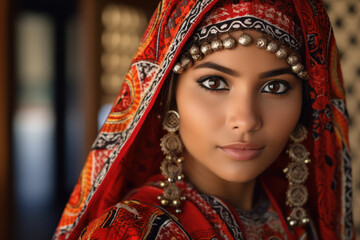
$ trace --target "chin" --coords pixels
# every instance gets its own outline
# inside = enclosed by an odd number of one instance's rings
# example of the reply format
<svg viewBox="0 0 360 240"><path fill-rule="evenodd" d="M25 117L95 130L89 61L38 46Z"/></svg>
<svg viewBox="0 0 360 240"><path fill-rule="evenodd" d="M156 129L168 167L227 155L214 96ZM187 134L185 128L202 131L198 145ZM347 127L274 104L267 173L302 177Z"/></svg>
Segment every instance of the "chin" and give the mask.
<svg viewBox="0 0 360 240"><path fill-rule="evenodd" d="M253 174L254 175L247 173L248 174L243 174L242 171L235 172L231 171L233 172L226 172L221 174L217 174L218 176L219 177L228 182L237 183L243 183L250 182L256 179L259 175Z"/></svg>

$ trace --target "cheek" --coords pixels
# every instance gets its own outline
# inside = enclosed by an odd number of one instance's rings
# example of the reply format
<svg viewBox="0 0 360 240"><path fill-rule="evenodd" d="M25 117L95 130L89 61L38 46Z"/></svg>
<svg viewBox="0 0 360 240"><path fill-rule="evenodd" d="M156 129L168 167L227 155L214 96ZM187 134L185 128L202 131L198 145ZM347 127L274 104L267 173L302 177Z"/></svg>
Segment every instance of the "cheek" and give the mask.
<svg viewBox="0 0 360 240"><path fill-rule="evenodd" d="M180 126L182 134L187 134L188 130L199 132L206 132L210 130L214 131L215 127L222 123L221 119L222 115L220 113L222 110L221 106L220 101L214 101L214 97L208 96L210 94L203 94L204 90L203 90L198 87L193 88L189 88L188 87L186 91L182 91L181 86L177 92L176 98L178 111L180 115Z"/></svg>
<svg viewBox="0 0 360 240"><path fill-rule="evenodd" d="M200 88L193 83L187 83L181 84L181 83L177 86L176 97L177 107L180 117L180 128L179 132L184 145L186 149L194 154L208 151L213 146L209 143L221 126L223 116L220 112L224 110L222 110L220 101L214 101L215 97Z"/></svg>
<svg viewBox="0 0 360 240"><path fill-rule="evenodd" d="M285 101L280 102L275 104L269 103L264 105L264 126L270 134L273 139L280 144L284 146L287 142L291 133L297 124L301 113L302 100L301 91Z"/></svg>

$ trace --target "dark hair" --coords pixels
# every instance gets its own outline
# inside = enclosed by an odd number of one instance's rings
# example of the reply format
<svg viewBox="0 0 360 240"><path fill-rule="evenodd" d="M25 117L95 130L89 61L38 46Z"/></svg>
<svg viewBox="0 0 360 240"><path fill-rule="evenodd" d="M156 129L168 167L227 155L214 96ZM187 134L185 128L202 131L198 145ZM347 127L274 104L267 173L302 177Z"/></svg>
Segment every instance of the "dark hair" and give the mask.
<svg viewBox="0 0 360 240"><path fill-rule="evenodd" d="M302 80L303 82L302 104L301 114L299 119L299 123L300 123L306 127L310 127L311 121L311 105L310 96L309 92L310 88L308 81L309 80Z"/></svg>
<svg viewBox="0 0 360 240"><path fill-rule="evenodd" d="M163 85L162 89L160 93L161 103L162 107L161 112L161 117L165 116L165 113L170 110L177 110L177 107L175 97L176 84L178 76L173 72L171 72L171 73L165 81Z"/></svg>

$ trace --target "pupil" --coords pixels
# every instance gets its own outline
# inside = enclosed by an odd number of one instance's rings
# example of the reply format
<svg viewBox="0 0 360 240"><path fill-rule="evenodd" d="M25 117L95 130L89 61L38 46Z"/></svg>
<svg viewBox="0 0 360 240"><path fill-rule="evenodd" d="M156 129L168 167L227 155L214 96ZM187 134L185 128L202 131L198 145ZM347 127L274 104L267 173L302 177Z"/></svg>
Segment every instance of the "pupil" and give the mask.
<svg viewBox="0 0 360 240"><path fill-rule="evenodd" d="M219 81L215 80L209 80L209 86L212 88L218 88L220 84Z"/></svg>
<svg viewBox="0 0 360 240"><path fill-rule="evenodd" d="M269 88L271 92L277 92L280 88L280 84L278 83L273 83L269 85Z"/></svg>

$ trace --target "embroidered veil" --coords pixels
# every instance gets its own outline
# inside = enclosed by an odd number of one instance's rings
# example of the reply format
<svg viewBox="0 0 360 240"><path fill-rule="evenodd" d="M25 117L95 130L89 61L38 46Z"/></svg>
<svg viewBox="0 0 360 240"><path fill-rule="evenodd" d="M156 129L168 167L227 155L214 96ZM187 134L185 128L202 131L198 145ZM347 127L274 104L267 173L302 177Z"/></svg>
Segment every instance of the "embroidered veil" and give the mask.
<svg viewBox="0 0 360 240"><path fill-rule="evenodd" d="M206 15L219 0L163 0L159 4L152 17L109 115L97 137L57 228L54 239L77 239L83 229L89 221L98 217L107 209L123 199L130 190L142 186L148 178L159 172L160 163L163 157L159 145L163 131L157 115L161 114L159 95L164 82L168 80L173 68L185 45ZM273 1L256 0L243 2L271 2L276 7L284 7L289 2L294 7L293 12L299 20L301 30L300 34L303 39L303 55L308 75L308 93L311 106L308 130L311 137L307 140L306 145L311 154L310 174L306 184L309 191L308 207L321 239L354 239L352 215L351 163L348 138L348 118L339 58L331 26L322 2L318 0L301 0ZM285 202L286 180L282 171L284 164L278 160L261 178L270 183L268 187L279 203L282 209L286 209ZM280 34L275 28L274 34Z"/></svg>

